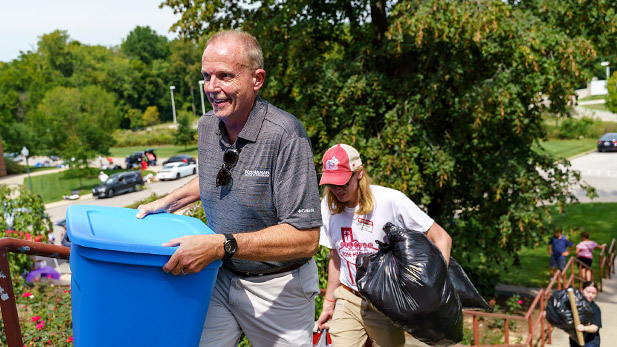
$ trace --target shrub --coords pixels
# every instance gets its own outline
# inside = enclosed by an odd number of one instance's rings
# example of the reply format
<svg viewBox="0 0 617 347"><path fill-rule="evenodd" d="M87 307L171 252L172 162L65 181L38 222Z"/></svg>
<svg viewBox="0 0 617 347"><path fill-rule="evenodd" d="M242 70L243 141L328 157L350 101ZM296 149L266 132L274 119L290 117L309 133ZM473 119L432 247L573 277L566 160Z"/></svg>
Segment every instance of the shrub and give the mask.
<svg viewBox="0 0 617 347"><path fill-rule="evenodd" d="M42 198L22 185L15 187L4 185L0 185L0 203L3 213L0 213L0 237L12 237L32 241L47 242L48 238L48 234L53 228L51 221L45 210ZM10 270L12 274L22 274L29 270L33 264L31 258L24 254L19 254L9 253L9 258Z"/></svg>
<svg viewBox="0 0 617 347"><path fill-rule="evenodd" d="M152 125L160 123L159 112L157 106L148 106L146 110L143 115L143 123L148 126L152 126Z"/></svg>
<svg viewBox="0 0 617 347"><path fill-rule="evenodd" d="M578 119L570 118L563 120L560 126L559 131L559 137L563 139L570 139L595 137L598 136L592 132L593 129L592 126L600 122L588 117L583 117L582 119Z"/></svg>
<svg viewBox="0 0 617 347"><path fill-rule="evenodd" d="M11 159L5 157L5 161L7 173L8 175L17 174L22 174L27 172L26 167Z"/></svg>

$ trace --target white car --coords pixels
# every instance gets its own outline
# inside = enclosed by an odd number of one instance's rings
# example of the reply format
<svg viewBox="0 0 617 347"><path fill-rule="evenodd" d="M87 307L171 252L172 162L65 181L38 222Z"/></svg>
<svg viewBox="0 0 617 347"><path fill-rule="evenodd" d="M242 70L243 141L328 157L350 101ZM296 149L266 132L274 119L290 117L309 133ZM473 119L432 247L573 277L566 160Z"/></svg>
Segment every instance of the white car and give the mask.
<svg viewBox="0 0 617 347"><path fill-rule="evenodd" d="M194 174L197 172L195 164L190 164L183 162L173 162L167 164L163 166L162 170L157 173L157 177L160 181L178 179L182 177Z"/></svg>

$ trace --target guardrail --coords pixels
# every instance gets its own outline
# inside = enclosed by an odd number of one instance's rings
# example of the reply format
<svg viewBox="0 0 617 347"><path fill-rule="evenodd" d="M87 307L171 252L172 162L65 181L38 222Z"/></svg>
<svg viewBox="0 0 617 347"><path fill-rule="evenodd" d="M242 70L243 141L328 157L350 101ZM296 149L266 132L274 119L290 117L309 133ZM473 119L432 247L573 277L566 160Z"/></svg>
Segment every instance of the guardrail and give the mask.
<svg viewBox="0 0 617 347"><path fill-rule="evenodd" d="M558 291L572 286L576 288L578 280L578 287L581 291L584 280L581 277L576 275L575 264L578 268L578 273L581 274L581 269L585 268L591 271L592 276L598 283L601 292L603 278L611 278L611 273L615 273L615 246L616 240L613 239L607 251L604 247L600 253L599 264L600 268L599 275L599 279L595 279L593 269L581 262L576 257L571 256L563 270L558 270L555 274L546 288L540 290L524 316L499 314L467 310L463 310L463 315L473 316L473 326L474 344L471 346L482 347L527 347L540 346L544 347L546 343L551 344L552 326L545 320L545 310L548 299L552 293L554 285ZM480 317L487 319L499 319L504 320L504 344L480 345L479 321ZM523 321L527 322L528 331L524 343L510 343L510 336L509 325L510 321ZM535 318L533 315L535 310L539 310ZM462 347L467 345L456 345Z"/></svg>
<svg viewBox="0 0 617 347"><path fill-rule="evenodd" d="M0 239L0 305L7 341L9 347L19 347L23 346L19 319L16 304L7 253L13 253L33 255L59 259L64 259L68 260L70 255L70 248L66 247L5 237Z"/></svg>

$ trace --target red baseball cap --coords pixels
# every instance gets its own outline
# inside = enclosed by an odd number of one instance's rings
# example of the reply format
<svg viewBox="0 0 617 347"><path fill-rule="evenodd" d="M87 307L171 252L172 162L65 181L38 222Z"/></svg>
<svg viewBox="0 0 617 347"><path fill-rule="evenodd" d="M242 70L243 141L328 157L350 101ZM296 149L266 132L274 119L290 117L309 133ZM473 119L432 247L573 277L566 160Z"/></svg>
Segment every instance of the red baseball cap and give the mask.
<svg viewBox="0 0 617 347"><path fill-rule="evenodd" d="M320 185L328 184L337 185L345 185L350 179L354 171L356 171L362 164L358 151L349 145L343 144L337 144L326 151L322 160L323 165L322 176L320 181Z"/></svg>

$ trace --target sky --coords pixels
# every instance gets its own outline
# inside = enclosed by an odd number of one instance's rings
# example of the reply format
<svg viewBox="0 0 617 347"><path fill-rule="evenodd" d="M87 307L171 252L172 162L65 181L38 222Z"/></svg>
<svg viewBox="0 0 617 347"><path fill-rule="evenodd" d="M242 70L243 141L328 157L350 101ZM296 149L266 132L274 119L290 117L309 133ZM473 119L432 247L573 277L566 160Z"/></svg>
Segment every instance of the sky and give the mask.
<svg viewBox="0 0 617 347"><path fill-rule="evenodd" d="M171 39L176 38L177 34L169 32L171 25L179 19L181 15L174 15L172 10L168 6L161 9L158 6L163 0L0 0L0 61L7 62L18 58L21 51L35 51L39 37L58 29L67 31L71 39L89 45L101 45L109 47L121 44L123 39L137 26L148 26L158 33Z"/></svg>

